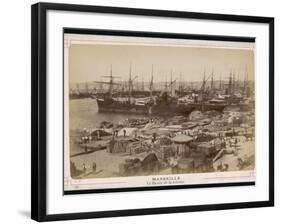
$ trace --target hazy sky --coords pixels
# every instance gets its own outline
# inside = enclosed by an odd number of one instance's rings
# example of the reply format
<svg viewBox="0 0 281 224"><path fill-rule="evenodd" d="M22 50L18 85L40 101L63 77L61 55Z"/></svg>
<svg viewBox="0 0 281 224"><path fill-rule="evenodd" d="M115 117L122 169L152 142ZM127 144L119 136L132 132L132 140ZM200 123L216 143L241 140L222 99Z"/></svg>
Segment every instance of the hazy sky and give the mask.
<svg viewBox="0 0 281 224"><path fill-rule="evenodd" d="M215 79L227 79L232 68L235 73L237 78L238 74L241 81L244 80L245 71L247 68L249 80L253 79L254 69L254 52L251 50L231 49L211 48L184 47L158 46L106 45L82 45L72 44L69 50L69 61L70 83L105 80L100 77L110 74L110 67L112 64L113 75L121 76L120 81L124 81L128 79L129 75L130 63L132 64L132 76L138 76L138 81L144 80L145 82L149 81L151 76L152 64L154 68L154 81L166 81L166 76L169 82L172 69L173 78L179 78L181 73L183 81L202 81L205 67L207 77L213 70Z"/></svg>

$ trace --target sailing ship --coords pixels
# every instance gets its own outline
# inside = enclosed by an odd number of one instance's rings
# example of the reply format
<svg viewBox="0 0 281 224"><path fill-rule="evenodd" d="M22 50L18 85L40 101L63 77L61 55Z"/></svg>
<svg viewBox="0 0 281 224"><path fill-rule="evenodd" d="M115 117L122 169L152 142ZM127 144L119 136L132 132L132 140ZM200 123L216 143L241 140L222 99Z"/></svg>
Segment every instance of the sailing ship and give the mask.
<svg viewBox="0 0 281 224"><path fill-rule="evenodd" d="M130 65L130 69L128 85L128 94L127 98L123 98L113 97L113 85L121 85L113 81L118 77L112 75L112 67L111 67L109 76L104 77L109 78L109 82L102 82L109 85L108 94L101 98L97 98L98 110L100 112L125 113L130 113L152 115L169 115L173 114L177 115L189 115L194 108L188 105L184 105L178 104L176 99L168 94L166 90L158 95L154 95L153 84L153 65L152 67L151 78L149 86L150 95L149 97L139 98L132 97L133 82L136 77L132 79L132 74L131 67Z"/></svg>
<svg viewBox="0 0 281 224"><path fill-rule="evenodd" d="M217 98L208 99L208 96L212 95L214 93L207 93L205 90L206 84L209 78L211 77L211 90L209 91L214 91L214 86L213 75L213 71L211 74L206 80L205 75L205 70L204 72L203 81L198 95L194 95L193 100L193 102L189 102L188 104L196 110L205 111L210 111L214 110L215 111L222 112L227 105L227 103L225 100Z"/></svg>

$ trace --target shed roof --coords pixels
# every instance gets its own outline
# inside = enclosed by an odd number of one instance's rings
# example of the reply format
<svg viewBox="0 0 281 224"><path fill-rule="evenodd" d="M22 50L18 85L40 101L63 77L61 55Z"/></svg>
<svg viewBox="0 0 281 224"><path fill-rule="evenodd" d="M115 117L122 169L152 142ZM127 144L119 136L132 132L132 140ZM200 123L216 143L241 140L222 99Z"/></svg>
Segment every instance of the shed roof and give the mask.
<svg viewBox="0 0 281 224"><path fill-rule="evenodd" d="M182 134L178 134L180 135L176 135L173 139L172 137L172 141L176 142L177 143L187 143L193 140L193 138L189 136Z"/></svg>

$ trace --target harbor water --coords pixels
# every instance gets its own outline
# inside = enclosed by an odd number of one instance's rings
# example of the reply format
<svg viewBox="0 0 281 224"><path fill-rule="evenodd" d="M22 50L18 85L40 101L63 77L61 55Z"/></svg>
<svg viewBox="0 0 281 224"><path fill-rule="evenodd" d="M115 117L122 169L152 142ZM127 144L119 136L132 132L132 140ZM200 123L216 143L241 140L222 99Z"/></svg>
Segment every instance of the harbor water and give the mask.
<svg viewBox="0 0 281 224"><path fill-rule="evenodd" d="M102 121L105 121L113 123L117 123L122 120L129 118L141 118L145 116L143 115L133 114L103 113L99 113L98 111L98 107L97 103L95 99L87 98L83 98L85 99L80 99L70 100L69 103L70 115L69 113L70 119L70 129L72 130L88 128L95 128L99 126Z"/></svg>

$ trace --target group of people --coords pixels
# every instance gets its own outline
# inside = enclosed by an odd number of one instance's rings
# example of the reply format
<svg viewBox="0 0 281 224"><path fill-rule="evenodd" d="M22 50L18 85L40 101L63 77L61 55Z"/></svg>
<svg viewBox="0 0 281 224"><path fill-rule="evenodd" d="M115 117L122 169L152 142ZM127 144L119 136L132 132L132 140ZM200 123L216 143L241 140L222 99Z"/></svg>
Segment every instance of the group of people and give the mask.
<svg viewBox="0 0 281 224"><path fill-rule="evenodd" d="M217 171L223 172L228 171L229 167L230 166L226 163L223 164L221 161L220 163L217 167Z"/></svg>
<svg viewBox="0 0 281 224"><path fill-rule="evenodd" d="M91 167L92 169L92 173L96 173L96 164L97 163L93 162ZM85 163L83 163L83 173L86 174L87 172L87 168Z"/></svg>

